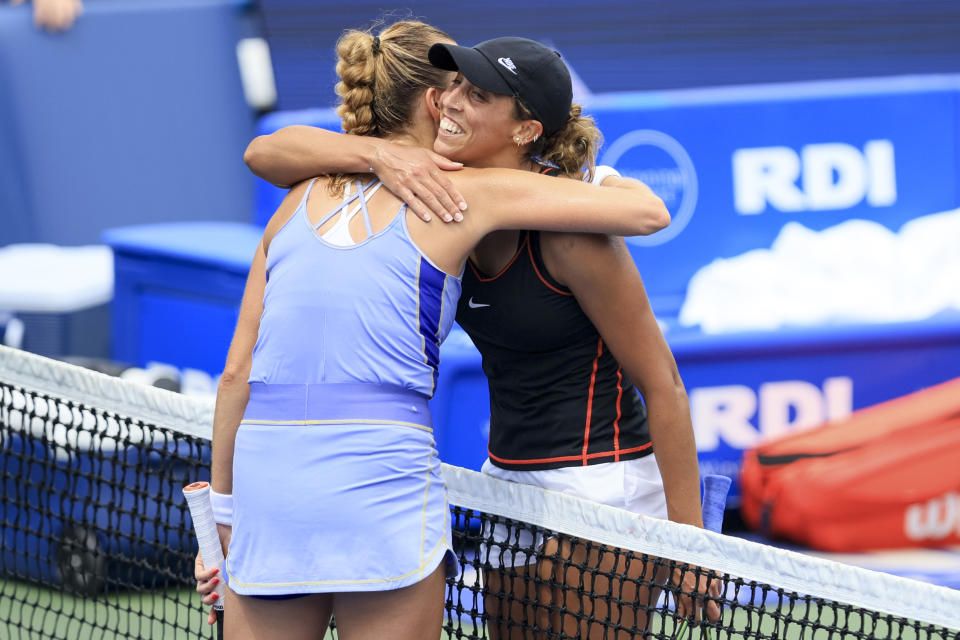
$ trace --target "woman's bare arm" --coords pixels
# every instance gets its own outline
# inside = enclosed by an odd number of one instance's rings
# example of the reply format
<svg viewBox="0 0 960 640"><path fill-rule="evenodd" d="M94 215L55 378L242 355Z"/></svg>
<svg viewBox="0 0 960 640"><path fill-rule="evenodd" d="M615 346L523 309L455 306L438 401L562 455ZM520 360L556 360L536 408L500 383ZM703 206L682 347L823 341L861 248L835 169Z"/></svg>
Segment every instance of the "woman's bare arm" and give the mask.
<svg viewBox="0 0 960 640"><path fill-rule="evenodd" d="M213 489L220 493L232 494L232 466L235 437L249 397L249 386L248 381L252 359L252 353L257 337L259 326L259 319L263 309L263 295L266 283L265 256L262 242L258 247L250 269L241 304L239 317L218 387L214 416L211 473L211 482Z"/></svg>
<svg viewBox="0 0 960 640"><path fill-rule="evenodd" d="M640 276L622 238L582 234L543 234L543 256L551 275L570 289L627 375L641 389L648 411L648 423L658 466L663 480L669 520L702 527L699 470L687 396L673 357L652 313ZM677 600L680 616L704 617L715 622L721 617L716 601L704 599L708 593L713 599L719 596L721 585L717 579L701 579L697 570L691 567L679 567L672 572L671 579L680 590Z"/></svg>
<svg viewBox="0 0 960 640"><path fill-rule="evenodd" d="M622 178L610 178L600 187L574 180L556 178L531 172L506 169L465 169L448 176L472 204L468 221L476 224L483 235L497 229L532 229L604 233L621 236L648 235L666 227L670 221L670 215L662 200L640 181Z"/></svg>
<svg viewBox="0 0 960 640"><path fill-rule="evenodd" d="M289 192L269 222L252 262L242 298L238 320L218 387L214 416L211 470L211 486L219 493L232 494L232 469L235 437L244 413L249 395L248 381L252 363L252 353L257 340L266 284L266 258L270 240L273 236L294 213L307 187L307 183L300 183Z"/></svg>
<svg viewBox="0 0 960 640"><path fill-rule="evenodd" d="M350 144L345 135L321 128L302 125L295 125L282 128L271 134L258 136L251 141L244 153L244 160L250 170L259 177L277 186L285 188L309 178L330 173L363 172L370 170L368 162L375 151L376 139L359 136Z"/></svg>
<svg viewBox="0 0 960 640"><path fill-rule="evenodd" d="M248 378L251 365L253 347L256 341L265 284L265 256L262 243L258 247L250 269L241 305L238 321L218 386L214 413L211 468L211 488L219 493L232 494L232 467L235 438L249 398ZM233 528L218 523L217 527L224 555L226 555Z"/></svg>
<svg viewBox="0 0 960 640"><path fill-rule="evenodd" d="M277 186L285 187L319 175L342 173L367 173L372 169L390 190L408 205L418 216L427 221L434 215L447 222L461 218L466 205L464 198L445 175L443 170L455 170L462 167L461 163L451 161L427 149L393 143L375 137L349 135L311 126L293 125L254 139L245 150L244 161L255 175Z"/></svg>
<svg viewBox="0 0 960 640"><path fill-rule="evenodd" d="M622 238L581 234L544 234L542 243L544 259L551 274L570 289L627 375L640 390L647 406L650 432L664 484L669 519L702 527L699 469L687 395L672 354L659 328L651 308L640 276Z"/></svg>
<svg viewBox="0 0 960 640"><path fill-rule="evenodd" d="M429 151L392 143L372 137L347 135L313 127L295 125L253 140L245 153L245 161L255 174L275 184L286 185L315 176L333 173L367 172L372 167L380 179L421 218L429 220L429 211L450 212L437 216L446 221L454 219L464 203L482 203L486 218L479 224L486 232L504 228L522 228L609 233L619 235L647 235L668 226L671 217L662 201L645 185L633 179L610 177L603 183L606 191L572 180L558 180L531 172L503 169L472 170L477 175L466 179L458 171L445 174L439 170L447 160ZM416 184L438 185L419 188Z"/></svg>

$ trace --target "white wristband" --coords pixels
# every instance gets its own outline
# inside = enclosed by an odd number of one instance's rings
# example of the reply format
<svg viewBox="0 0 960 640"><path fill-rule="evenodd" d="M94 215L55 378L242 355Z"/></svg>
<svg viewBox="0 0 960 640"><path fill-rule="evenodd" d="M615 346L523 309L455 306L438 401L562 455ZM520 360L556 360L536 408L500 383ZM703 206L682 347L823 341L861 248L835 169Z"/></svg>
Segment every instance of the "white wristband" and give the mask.
<svg viewBox="0 0 960 640"><path fill-rule="evenodd" d="M615 169L613 167L605 165L600 165L595 168L593 179L592 179L591 183L599 186L607 177L614 176L620 177L621 174Z"/></svg>
<svg viewBox="0 0 960 640"><path fill-rule="evenodd" d="M209 495L215 523L232 526L233 512L233 498L232 494L223 494L215 492L211 489Z"/></svg>

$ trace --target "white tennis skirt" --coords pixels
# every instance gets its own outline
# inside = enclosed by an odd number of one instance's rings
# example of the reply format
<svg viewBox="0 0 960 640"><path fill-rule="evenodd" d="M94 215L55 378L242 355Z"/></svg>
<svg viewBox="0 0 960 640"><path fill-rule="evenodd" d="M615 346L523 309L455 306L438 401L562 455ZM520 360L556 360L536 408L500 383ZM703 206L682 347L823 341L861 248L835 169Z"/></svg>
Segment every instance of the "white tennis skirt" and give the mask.
<svg viewBox="0 0 960 640"><path fill-rule="evenodd" d="M625 461L552 469L524 471L501 469L488 460L484 462L481 472L505 480L527 484L580 497L648 516L663 519L667 519L667 508L663 482L653 453L643 457ZM515 566L534 563L537 559L535 552L543 546L544 535L520 525L509 525L498 523L484 530L484 539L492 541L490 545L481 545L481 556L494 567Z"/></svg>
<svg viewBox="0 0 960 640"><path fill-rule="evenodd" d="M389 590L408 586L428 576L444 561L449 575L459 570L452 549L450 513L433 438L428 403L421 395L363 384L301 385L251 384L250 399L235 441L233 473L234 523L226 564L229 585L237 594L274 596L312 593Z"/></svg>

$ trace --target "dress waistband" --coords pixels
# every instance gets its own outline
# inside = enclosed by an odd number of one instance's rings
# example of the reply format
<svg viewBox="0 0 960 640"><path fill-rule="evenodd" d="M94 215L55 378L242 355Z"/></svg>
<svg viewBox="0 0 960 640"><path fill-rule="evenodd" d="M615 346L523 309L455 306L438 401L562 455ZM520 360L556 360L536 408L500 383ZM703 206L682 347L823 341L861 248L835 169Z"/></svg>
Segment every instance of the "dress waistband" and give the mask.
<svg viewBox="0 0 960 640"><path fill-rule="evenodd" d="M251 382L249 398L242 423L277 424L294 424L355 421L404 424L432 430L432 420L427 398L417 392L371 384L353 383L313 384L274 384Z"/></svg>

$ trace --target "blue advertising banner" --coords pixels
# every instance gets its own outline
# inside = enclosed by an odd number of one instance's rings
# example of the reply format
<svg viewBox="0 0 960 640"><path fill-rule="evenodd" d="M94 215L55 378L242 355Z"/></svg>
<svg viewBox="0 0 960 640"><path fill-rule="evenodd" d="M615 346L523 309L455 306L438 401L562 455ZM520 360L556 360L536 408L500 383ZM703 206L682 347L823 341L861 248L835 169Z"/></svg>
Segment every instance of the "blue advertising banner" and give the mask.
<svg viewBox="0 0 960 640"><path fill-rule="evenodd" d="M652 236L628 240L658 315L675 316L692 274L715 258L736 256L752 249L769 247L783 226L791 220L818 231L854 217L876 221L894 231L912 218L957 207L960 202L958 191L958 104L960 75L887 79L645 94L605 95L586 104L606 137L599 161L649 184L666 202L674 219L670 227Z"/></svg>
<svg viewBox="0 0 960 640"><path fill-rule="evenodd" d="M818 231L854 217L876 221L894 231L910 219L960 206L960 128L960 75L939 75L676 91L593 95L584 107L595 119L605 138L598 160L650 185L665 201L673 216L670 227L651 236L627 239L658 316L675 317L692 274L716 258L735 256L756 248L768 248L785 223L793 221ZM258 123L261 135L291 124L310 124L339 131L339 120L331 109L314 109L270 114ZM265 225L284 193L261 182L257 198L256 220Z"/></svg>

